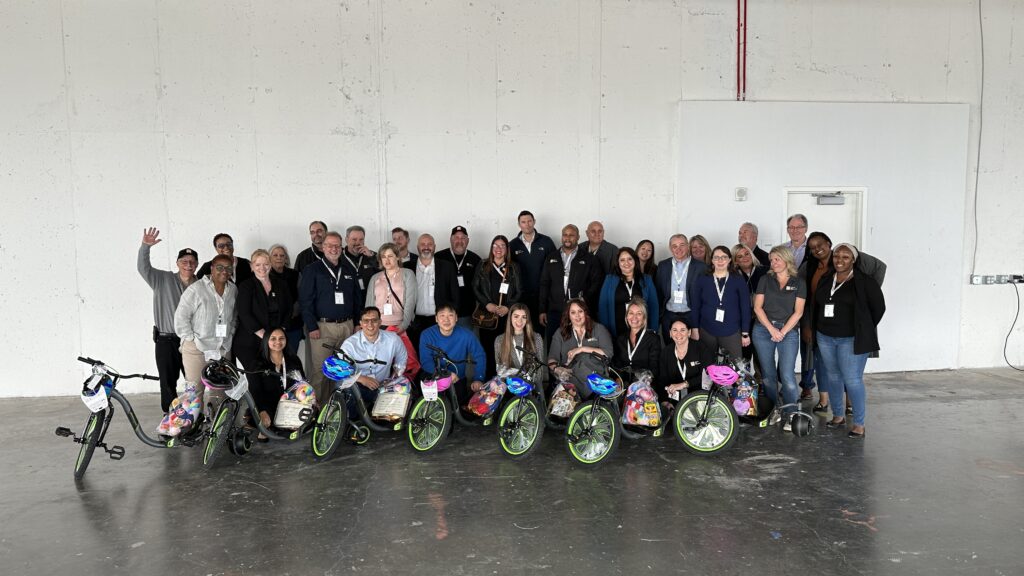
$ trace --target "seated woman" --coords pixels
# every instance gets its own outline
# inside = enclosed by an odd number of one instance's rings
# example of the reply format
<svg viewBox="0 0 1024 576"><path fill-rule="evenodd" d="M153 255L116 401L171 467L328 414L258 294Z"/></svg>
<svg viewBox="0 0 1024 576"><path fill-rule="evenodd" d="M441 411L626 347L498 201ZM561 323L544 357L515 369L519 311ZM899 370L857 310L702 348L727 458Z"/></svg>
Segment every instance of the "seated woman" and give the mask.
<svg viewBox="0 0 1024 576"><path fill-rule="evenodd" d="M297 381L304 379L304 372L302 364L298 357L288 349L286 333L283 328L274 328L266 331L261 342L258 369L269 370L270 374L253 374L249 376L250 391L259 413L261 422L266 429L271 426L281 395ZM266 437L260 433L258 440L267 441Z"/></svg>
<svg viewBox="0 0 1024 576"><path fill-rule="evenodd" d="M660 336L654 331L647 328L646 303L640 298L634 298L627 307L626 320L629 328L628 332L619 335L616 342L615 355L612 364L616 369L622 369L624 378L628 381L623 384L627 386L632 382L636 381L641 371L645 370L650 372L652 376L652 386L659 381L660 365L659 360L662 346Z"/></svg>
<svg viewBox="0 0 1024 576"><path fill-rule="evenodd" d="M663 406L667 409L692 392L701 390L703 367L700 356L699 346L691 344L689 326L682 320L676 320L671 326L670 330L671 344L667 345L662 351L660 359L660 381L655 387Z"/></svg>
<svg viewBox="0 0 1024 576"><path fill-rule="evenodd" d="M549 369L556 375L569 380L577 387L582 398L587 398L592 394L586 379L590 374L603 368L600 362L587 358L581 359L572 369L568 367L575 357L582 353L594 353L610 359L613 355L613 340L605 327L593 321L584 299L575 298L570 300L567 306L567 313L562 316L561 326L552 339L547 361Z"/></svg>
<svg viewBox="0 0 1024 576"><path fill-rule="evenodd" d="M540 372L534 376L536 382L543 382L544 377L543 362L544 357L543 340L540 334L534 332L530 318L530 312L526 304L518 303L510 306L509 319L504 334L499 335L495 341L494 348L498 375L507 369L517 369L522 368L525 354L535 356L542 366Z"/></svg>
<svg viewBox="0 0 1024 576"><path fill-rule="evenodd" d="M601 324L605 326L613 338L629 330L625 319L627 305L636 297L642 298L647 304L648 327L654 331L658 327L658 298L652 277L640 272L637 255L631 248L625 247L619 249L611 271L605 278L599 297L598 318Z"/></svg>

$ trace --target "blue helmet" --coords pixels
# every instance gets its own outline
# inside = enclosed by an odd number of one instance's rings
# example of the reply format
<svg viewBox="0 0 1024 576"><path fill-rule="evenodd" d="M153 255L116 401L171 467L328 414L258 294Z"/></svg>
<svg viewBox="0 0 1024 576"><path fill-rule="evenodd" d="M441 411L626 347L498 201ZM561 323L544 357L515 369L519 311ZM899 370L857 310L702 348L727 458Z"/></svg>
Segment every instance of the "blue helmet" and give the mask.
<svg viewBox="0 0 1024 576"><path fill-rule="evenodd" d="M509 392L518 397L524 396L532 391L533 385L521 378L517 377L509 377L505 379L506 386Z"/></svg>
<svg viewBox="0 0 1024 576"><path fill-rule="evenodd" d="M613 394L616 390L618 385L616 381L603 377L596 373L592 373L587 379L591 390L598 394L603 396Z"/></svg>
<svg viewBox="0 0 1024 576"><path fill-rule="evenodd" d="M333 355L325 359L322 366L323 374L328 378L334 381L341 381L352 376L355 371L354 366L345 360Z"/></svg>

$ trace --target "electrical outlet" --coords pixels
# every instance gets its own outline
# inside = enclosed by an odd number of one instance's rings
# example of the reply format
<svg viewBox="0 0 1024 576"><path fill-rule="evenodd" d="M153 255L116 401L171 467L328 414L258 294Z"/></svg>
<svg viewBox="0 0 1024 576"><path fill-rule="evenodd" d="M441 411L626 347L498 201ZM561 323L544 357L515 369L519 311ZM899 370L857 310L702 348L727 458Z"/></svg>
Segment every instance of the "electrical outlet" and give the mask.
<svg viewBox="0 0 1024 576"><path fill-rule="evenodd" d="M993 275L985 275L981 278L983 279L983 284L986 285L990 285L995 283L996 279L997 278Z"/></svg>
<svg viewBox="0 0 1024 576"><path fill-rule="evenodd" d="M998 284L1005 284L1010 282L1011 276L1009 275L996 275L996 278L995 283Z"/></svg>
<svg viewBox="0 0 1024 576"><path fill-rule="evenodd" d="M982 276L980 275L971 275L970 277L970 281L971 285L981 285L982 283Z"/></svg>

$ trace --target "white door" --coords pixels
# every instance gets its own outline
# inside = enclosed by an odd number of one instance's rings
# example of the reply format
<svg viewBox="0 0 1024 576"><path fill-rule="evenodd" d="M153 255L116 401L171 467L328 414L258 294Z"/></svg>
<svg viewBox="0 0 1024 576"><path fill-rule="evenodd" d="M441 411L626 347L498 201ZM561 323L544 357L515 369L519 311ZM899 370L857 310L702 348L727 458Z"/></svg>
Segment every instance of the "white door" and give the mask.
<svg viewBox="0 0 1024 576"><path fill-rule="evenodd" d="M808 220L808 234L815 231L825 232L835 245L845 242L850 243L859 248L863 248L863 212L866 188L861 187L786 187L786 211L782 221L794 214L803 214ZM788 241L784 223L781 237Z"/></svg>

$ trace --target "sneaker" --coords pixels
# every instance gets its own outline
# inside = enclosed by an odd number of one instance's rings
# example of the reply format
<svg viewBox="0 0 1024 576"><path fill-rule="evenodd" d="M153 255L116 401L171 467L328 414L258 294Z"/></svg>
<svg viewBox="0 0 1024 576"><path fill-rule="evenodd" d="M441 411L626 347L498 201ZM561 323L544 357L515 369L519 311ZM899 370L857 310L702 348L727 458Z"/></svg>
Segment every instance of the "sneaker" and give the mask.
<svg viewBox="0 0 1024 576"><path fill-rule="evenodd" d="M781 421L782 418L780 413L778 411L774 411L770 414L768 425L771 426L776 424Z"/></svg>
<svg viewBox="0 0 1024 576"><path fill-rule="evenodd" d="M783 431L786 432L791 432L792 430L791 421L792 423L792 418L788 419L787 420L783 426Z"/></svg>

